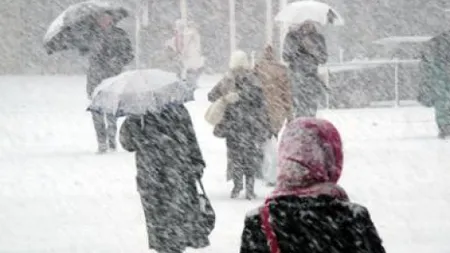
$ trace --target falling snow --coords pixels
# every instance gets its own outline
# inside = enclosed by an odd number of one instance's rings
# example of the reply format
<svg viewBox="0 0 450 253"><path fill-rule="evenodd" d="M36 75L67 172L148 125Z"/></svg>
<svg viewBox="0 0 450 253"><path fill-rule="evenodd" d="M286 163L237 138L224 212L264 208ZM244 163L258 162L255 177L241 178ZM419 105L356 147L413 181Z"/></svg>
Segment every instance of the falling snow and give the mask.
<svg viewBox="0 0 450 253"><path fill-rule="evenodd" d="M450 156L450 30L450 4L442 0L356 1L306 0L297 2L285 0L248 1L244 0L187 0L167 1L145 0L90 1L72 0L26 1L3 0L0 9L0 56L0 102L0 252L148 252L155 250L161 253L198 252L269 252L268 244L258 241L271 241L262 213L269 207L269 225L274 226L275 238L290 241L279 246L284 250L298 251L295 246L304 245L306 250L338 250L351 244L361 249L370 245L380 246L379 237L386 252L450 252L447 235L450 231L448 189ZM304 116L325 119L337 128L342 138L342 145L316 120L317 127L306 130L295 118ZM338 236L344 229L357 239L351 242Z"/></svg>

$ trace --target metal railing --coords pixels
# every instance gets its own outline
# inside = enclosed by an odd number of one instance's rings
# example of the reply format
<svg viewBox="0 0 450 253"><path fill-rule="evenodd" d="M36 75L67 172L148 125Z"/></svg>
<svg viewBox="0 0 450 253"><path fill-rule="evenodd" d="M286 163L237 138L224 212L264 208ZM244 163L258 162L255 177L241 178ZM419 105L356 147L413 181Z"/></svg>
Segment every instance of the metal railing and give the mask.
<svg viewBox="0 0 450 253"><path fill-rule="evenodd" d="M329 74L355 70L369 69L385 65L389 65L393 66L394 70L394 80L393 84L394 94L394 103L395 107L399 107L400 105L399 75L399 65L416 65L421 61L414 59L399 59L395 58L393 59L383 59L361 60L357 60L348 62L336 63L330 63L321 67L319 71L322 75L326 76L325 81L327 86L329 87ZM326 99L327 109L329 106L330 94L326 94Z"/></svg>

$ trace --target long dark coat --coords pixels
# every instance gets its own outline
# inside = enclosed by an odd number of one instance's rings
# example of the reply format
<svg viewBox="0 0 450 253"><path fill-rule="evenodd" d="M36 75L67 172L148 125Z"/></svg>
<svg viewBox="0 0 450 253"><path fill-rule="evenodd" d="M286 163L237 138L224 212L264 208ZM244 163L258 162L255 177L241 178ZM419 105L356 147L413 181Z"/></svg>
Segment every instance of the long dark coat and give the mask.
<svg viewBox="0 0 450 253"><path fill-rule="evenodd" d="M154 114L149 113L141 117L130 117L125 120L120 131L120 141L124 149L131 152L136 152L137 186L141 199L145 215L150 249L155 249L156 251L183 250L187 247L193 247L197 248L208 244L207 238L198 238L199 232L202 228L198 227L198 196L195 183L196 178L201 177L205 164L197 140L189 113L183 105L172 105L160 113Z"/></svg>
<svg viewBox="0 0 450 253"><path fill-rule="evenodd" d="M325 86L318 76L318 65L326 63L328 57L326 44L324 36L316 31L307 31L301 29L289 31L284 41L284 45L282 55L283 59L288 65L288 72L291 83L294 106L294 113L296 117L306 117L315 116L317 108L317 101L324 92Z"/></svg>
<svg viewBox="0 0 450 253"><path fill-rule="evenodd" d="M91 97L92 93L99 84L105 79L120 74L125 66L131 62L134 57L131 42L127 33L123 29L116 27L112 27L110 31L98 31L96 30L92 33L96 34L96 38L93 41L91 48L87 48L85 53L89 55L89 68L87 72L87 85L86 90L88 97Z"/></svg>
<svg viewBox="0 0 450 253"><path fill-rule="evenodd" d="M317 73L318 65L326 63L328 57L325 39L323 35L316 31L305 31L300 28L300 29L289 31L285 37L282 55L284 61L288 64L289 68L296 72L309 73Z"/></svg>
<svg viewBox="0 0 450 253"><path fill-rule="evenodd" d="M264 154L263 149L263 144L270 138L271 130L262 89L253 83L256 79L251 71L238 74L234 76L236 90L239 94L240 98L238 102L229 105L225 111L223 120L215 126L214 133L216 137L222 138L226 139L228 161L229 165L227 169L227 180L231 180L236 170L243 170L248 175L254 175L258 178L262 178L260 167L261 169Z"/></svg>
<svg viewBox="0 0 450 253"><path fill-rule="evenodd" d="M284 196L277 198L271 202L270 207L271 224L274 230L281 252L279 253L292 253L296 252L309 253L329 252L338 253L385 253L381 240L366 208L359 205L340 201L328 196L310 197ZM243 232L240 253L270 253L267 240L262 228L260 210L255 210L247 215Z"/></svg>
<svg viewBox="0 0 450 253"><path fill-rule="evenodd" d="M422 60L420 64L421 76L421 80L419 88L419 95L418 99L423 105L435 107L435 119L440 130L445 130L446 132L450 132L450 32L447 32L435 37L426 44L426 49L423 53Z"/></svg>

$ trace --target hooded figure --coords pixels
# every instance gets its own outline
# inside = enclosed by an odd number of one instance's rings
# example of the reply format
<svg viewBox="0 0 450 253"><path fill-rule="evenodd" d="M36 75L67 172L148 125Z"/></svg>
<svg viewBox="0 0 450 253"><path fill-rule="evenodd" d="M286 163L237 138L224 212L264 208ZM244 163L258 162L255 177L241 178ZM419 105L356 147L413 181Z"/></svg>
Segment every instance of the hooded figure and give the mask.
<svg viewBox="0 0 450 253"><path fill-rule="evenodd" d="M273 49L270 45L265 48L263 57L255 66L256 75L260 80L266 102L268 114L269 116L271 129L274 135L277 136L287 118L289 121L292 117L292 97L291 88L287 72L287 68L276 61Z"/></svg>
<svg viewBox="0 0 450 253"><path fill-rule="evenodd" d="M240 253L285 253L294 252L317 253L321 252L354 253L366 252L377 253L385 253L382 242L371 219L368 211L365 207L350 202L346 193L337 183L341 175L343 163L343 155L341 138L336 128L329 121L311 118L297 119L288 124L281 138L279 156L277 186L275 191L266 200L264 205L246 216Z"/></svg>
<svg viewBox="0 0 450 253"><path fill-rule="evenodd" d="M88 98L91 99L95 89L103 80L120 74L125 66L134 58L132 50L131 42L126 32L120 28L114 26L113 19L110 15L104 15L97 20L97 25L92 28L92 32L96 37L90 47L83 52L88 55L89 63L89 67L87 75L87 85L86 90ZM108 149L116 150L116 143L117 121L115 115L110 114L106 115L96 112L92 112L92 117L96 133L99 153L105 153Z"/></svg>
<svg viewBox="0 0 450 253"><path fill-rule="evenodd" d="M268 123L268 118L264 101L263 91L258 85L258 81L251 70L248 67L248 59L246 53L239 50L232 55L230 63L231 70L231 74L226 77L226 82L220 82L208 95L210 100L218 99L232 91L236 92L239 96L239 99L233 103L228 104L225 110L223 118L214 128L214 136L226 139L227 153L227 180L233 179L234 187L231 194L231 198L237 198L243 189L243 183L244 177L246 182L246 199L255 199L254 187L255 177L262 178L261 168L263 159L263 144L270 136L270 131Z"/></svg>
<svg viewBox="0 0 450 253"><path fill-rule="evenodd" d="M291 27L284 41L284 45L282 55L283 60L288 64L289 74L289 78L291 82L294 107L294 113L295 117L314 117L316 114L318 101L325 88L324 84L318 75L318 65L326 63L328 56L324 35L320 34L312 21L305 21L302 25Z"/></svg>
<svg viewBox="0 0 450 253"><path fill-rule="evenodd" d="M207 246L209 242L206 233L200 223L200 213L199 200L196 183L202 176L205 165L188 110L182 105L171 105L158 113L148 113L144 116L138 117L128 117L124 122L120 131L120 142L125 150L136 153L137 185L144 211L148 236L149 248L161 253L181 253L188 247L199 248Z"/></svg>

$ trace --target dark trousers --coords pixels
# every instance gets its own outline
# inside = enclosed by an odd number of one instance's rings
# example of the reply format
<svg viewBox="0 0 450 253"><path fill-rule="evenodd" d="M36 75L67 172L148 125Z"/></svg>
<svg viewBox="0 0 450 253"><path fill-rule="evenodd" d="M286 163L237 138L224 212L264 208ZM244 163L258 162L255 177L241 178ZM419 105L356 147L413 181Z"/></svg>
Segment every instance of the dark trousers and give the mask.
<svg viewBox="0 0 450 253"><path fill-rule="evenodd" d="M254 168L235 168L233 172L233 179L234 187L233 191L237 191L238 192L244 189L244 177L245 179L245 188L246 192L250 193L254 193L255 175L254 171L253 173Z"/></svg>
<svg viewBox="0 0 450 253"><path fill-rule="evenodd" d="M114 115L110 114L105 114L94 112L92 112L92 117L94 126L96 133L97 141L99 150L103 151L107 149L108 147L112 149L116 149L116 141L117 123L117 119Z"/></svg>

